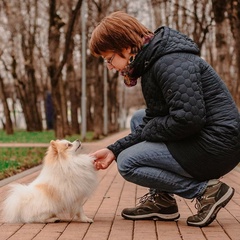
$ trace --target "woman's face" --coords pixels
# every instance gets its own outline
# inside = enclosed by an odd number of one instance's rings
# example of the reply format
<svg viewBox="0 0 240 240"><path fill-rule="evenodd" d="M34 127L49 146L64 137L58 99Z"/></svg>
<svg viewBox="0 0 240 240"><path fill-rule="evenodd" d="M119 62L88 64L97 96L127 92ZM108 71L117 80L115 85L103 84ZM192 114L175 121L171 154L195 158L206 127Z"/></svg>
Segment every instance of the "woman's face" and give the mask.
<svg viewBox="0 0 240 240"><path fill-rule="evenodd" d="M117 71L121 71L128 65L129 61L129 59L132 55L130 54L131 50L132 49L128 48L122 51L124 58L119 55L116 53L112 51L109 51L102 53L102 56L107 65L107 68L110 70L115 69Z"/></svg>

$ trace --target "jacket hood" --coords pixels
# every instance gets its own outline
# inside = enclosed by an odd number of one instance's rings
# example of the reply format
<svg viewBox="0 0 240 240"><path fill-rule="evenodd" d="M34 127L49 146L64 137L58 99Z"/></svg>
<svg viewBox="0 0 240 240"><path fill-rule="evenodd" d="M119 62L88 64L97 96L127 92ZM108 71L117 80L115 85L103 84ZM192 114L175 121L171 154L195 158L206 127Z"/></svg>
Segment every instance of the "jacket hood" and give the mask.
<svg viewBox="0 0 240 240"><path fill-rule="evenodd" d="M154 32L154 36L147 46L144 46L142 50L137 54L133 64L133 71L131 76L135 77L139 77L143 75L159 58L165 55L173 53L191 53L197 55L200 53L199 49L196 43L191 39L187 36L179 32L168 27L160 27Z"/></svg>

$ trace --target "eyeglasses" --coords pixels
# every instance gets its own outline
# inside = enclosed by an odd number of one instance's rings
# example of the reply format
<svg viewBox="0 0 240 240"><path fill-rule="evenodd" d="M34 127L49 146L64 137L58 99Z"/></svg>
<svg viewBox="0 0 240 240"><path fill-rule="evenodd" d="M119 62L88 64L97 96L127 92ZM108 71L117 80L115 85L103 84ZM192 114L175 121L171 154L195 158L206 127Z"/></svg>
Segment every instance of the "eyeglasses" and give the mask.
<svg viewBox="0 0 240 240"><path fill-rule="evenodd" d="M112 65L112 62L115 56L115 52L110 59L107 59L103 58L105 63Z"/></svg>

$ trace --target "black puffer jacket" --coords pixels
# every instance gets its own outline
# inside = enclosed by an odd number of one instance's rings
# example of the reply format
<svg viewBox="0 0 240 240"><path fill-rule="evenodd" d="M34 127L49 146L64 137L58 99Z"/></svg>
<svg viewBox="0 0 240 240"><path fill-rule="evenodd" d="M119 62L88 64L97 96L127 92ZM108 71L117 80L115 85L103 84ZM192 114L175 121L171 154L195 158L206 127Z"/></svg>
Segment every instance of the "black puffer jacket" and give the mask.
<svg viewBox="0 0 240 240"><path fill-rule="evenodd" d="M167 27L162 27L157 30L154 37L148 45L141 50L135 58L133 76L141 77L142 91L147 105L146 114L144 120L145 124L139 126L136 132L132 133L116 142L108 147L117 157L120 152L129 147L142 141L160 142L164 142L173 156L185 170L195 178L201 180L206 180L220 177L228 172L236 166L240 159L240 117L236 106L231 96L224 83L208 63L199 57L199 50L196 44L186 36L178 32Z"/></svg>

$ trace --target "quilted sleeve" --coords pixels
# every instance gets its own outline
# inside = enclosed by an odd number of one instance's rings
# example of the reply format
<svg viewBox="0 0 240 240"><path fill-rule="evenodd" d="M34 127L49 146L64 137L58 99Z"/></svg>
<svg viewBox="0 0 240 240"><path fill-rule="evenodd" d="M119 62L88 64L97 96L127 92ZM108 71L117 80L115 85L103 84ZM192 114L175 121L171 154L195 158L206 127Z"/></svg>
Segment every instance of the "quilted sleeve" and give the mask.
<svg viewBox="0 0 240 240"><path fill-rule="evenodd" d="M169 110L169 114L164 116L156 117L148 121L142 132L142 139L149 141L176 141L188 137L201 130L205 123L205 106L203 96L202 94L200 69L199 68L194 61L192 61L185 56L181 56L181 54L172 55L174 54L166 56L156 63L154 67L155 71L154 77L156 78L157 83L160 87Z"/></svg>
<svg viewBox="0 0 240 240"><path fill-rule="evenodd" d="M129 147L142 141L141 135L142 131L143 125L139 125L136 129L136 131L132 133L131 133L127 136L118 140L113 144L109 145L107 148L113 152L116 158L118 156L120 152Z"/></svg>

